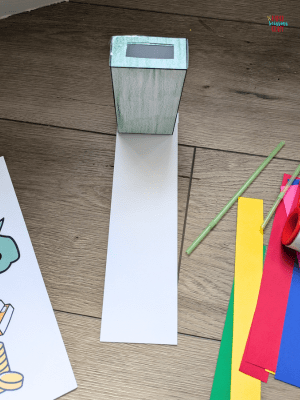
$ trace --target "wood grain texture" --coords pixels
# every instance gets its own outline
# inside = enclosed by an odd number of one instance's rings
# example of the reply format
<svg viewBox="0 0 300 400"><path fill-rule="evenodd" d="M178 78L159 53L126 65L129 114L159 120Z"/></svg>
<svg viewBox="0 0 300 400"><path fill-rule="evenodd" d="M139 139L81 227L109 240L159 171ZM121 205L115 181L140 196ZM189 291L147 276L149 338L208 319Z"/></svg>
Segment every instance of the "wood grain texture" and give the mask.
<svg viewBox="0 0 300 400"><path fill-rule="evenodd" d="M219 342L183 335L179 335L177 346L99 343L100 320L56 312L57 319L78 384L78 389L62 398L68 400L92 400L96 399L149 400L157 399L166 400L188 400L209 399L212 382L219 346Z"/></svg>
<svg viewBox="0 0 300 400"><path fill-rule="evenodd" d="M276 380L272 374L271 375L270 373L269 378L267 383L262 383L262 393L261 400L295 400L299 398L299 388L292 386L280 381Z"/></svg>
<svg viewBox="0 0 300 400"><path fill-rule="evenodd" d="M293 0L287 2L283 2L279 0L268 0L262 1L256 0L252 1L242 0L235 0L229 2L225 0L190 0L186 1L178 0L163 0L165 1L153 0L144 1L136 0L104 0L69 0L72 2L84 3L136 9L168 13L169 14L178 14L230 20L237 21L253 22L261 24L268 24L267 16L274 15L283 15L290 26L300 26L299 19L294 11L299 10L299 1Z"/></svg>
<svg viewBox="0 0 300 400"><path fill-rule="evenodd" d="M0 145L1 153L5 158L32 241L52 304L53 308L81 314L101 316L110 210L114 158L115 136L103 135L59 129L14 122L0 121ZM187 196L193 149L188 147L180 146L179 151L179 220L178 248L180 249Z"/></svg>
<svg viewBox="0 0 300 400"><path fill-rule="evenodd" d="M62 397L66 400L92 400L96 399L149 400L157 399L166 400L209 400L211 389L220 343L216 341L179 334L177 346L99 343L100 320L58 312L55 312L56 316L78 384L78 389ZM299 398L299 389L276 380L271 375L267 384L262 384L262 400L295 400Z"/></svg>
<svg viewBox="0 0 300 400"><path fill-rule="evenodd" d="M196 154L193 177L184 242L179 285L179 331L210 338L221 339L234 273L237 205L235 204L230 210L190 256L184 252L208 224L227 203L232 196L236 193L261 163L264 158L255 156L241 155L227 152L197 149ZM244 197L259 198L264 199L264 214L265 216L278 195L284 171L292 174L298 164L297 162L274 159L251 185L243 195ZM272 219L265 230L264 239L264 244L268 244L272 223Z"/></svg>
<svg viewBox="0 0 300 400"><path fill-rule="evenodd" d="M282 2L235 1L230 8L225 2L191 0L182 4L179 0L160 2L153 0L143 4L134 0L115 0L114 6L155 10L159 12L120 9L96 5L68 3L49 7L0 21L0 62L1 78L0 101L0 156L4 154L53 307L58 310L89 315L95 318L59 312L56 315L79 386L77 390L63 397L70 400L118 399L131 400L173 399L188 400L209 398L234 271L236 205L230 211L190 257L183 253L179 285L179 336L179 346L111 344L99 342L101 312L114 158L116 122L108 60L111 35L133 34L189 38L190 63L180 107L179 142L179 241L180 246L194 148L187 146L198 146L194 169L184 245L184 251L262 161L262 157L234 153L229 151L266 155L284 138L287 144L278 157L299 160L300 143L299 130L299 60L300 29L290 28L278 34L265 25L267 14L283 14L287 23L298 25L298 1ZM299 162L275 159L246 192L244 196L264 198L265 214L277 196L283 172L293 172ZM271 375L268 384L262 384L262 400L292 400L299 398L299 389L275 380ZM271 227L269 223L264 240L267 245ZM244 20L258 24L227 21L223 19ZM30 123L6 121L2 118L25 121Z"/></svg>
<svg viewBox="0 0 300 400"><path fill-rule="evenodd" d="M190 61L180 106L180 124L185 127L179 134L179 143L184 144L255 154L268 154L282 140L286 140L286 145L280 153L280 157L298 159L300 150L299 78L300 70L300 29L290 28L281 33L274 33L269 26L217 20L203 20L197 17L182 16L71 3L64 3L9 18L0 22L0 44L1 54L0 65L2 80L0 103L0 117L115 134L116 122L108 60L111 35L133 34L178 37L188 37Z"/></svg>

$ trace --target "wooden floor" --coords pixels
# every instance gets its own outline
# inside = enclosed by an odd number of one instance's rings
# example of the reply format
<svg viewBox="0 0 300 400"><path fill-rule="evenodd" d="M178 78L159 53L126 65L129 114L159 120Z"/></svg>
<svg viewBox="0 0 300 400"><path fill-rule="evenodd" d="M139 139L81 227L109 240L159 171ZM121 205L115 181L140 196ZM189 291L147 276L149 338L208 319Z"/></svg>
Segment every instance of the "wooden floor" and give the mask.
<svg viewBox="0 0 300 400"><path fill-rule="evenodd" d="M300 161L300 38L299 1L232 1L231 8L226 1L140 0L75 0L0 20L0 155L5 157L48 291L78 383L78 389L63 398L67 400L117 399L140 400L209 399L234 271L236 214L236 206L232 208L216 228L189 258L184 251L281 139L286 141L286 146L244 194L249 197L263 198L266 211L275 199L284 172L291 173ZM99 339L113 172L116 124L109 65L110 36L124 34L178 37L188 37L190 50L190 64L180 106L179 143L179 224L178 247L180 272L179 283L179 335L177 347L166 346L99 343ZM300 389L275 381L271 375L268 384L262 384L262 400L299 399ZM272 32L266 16L271 14L282 15L289 25L282 33ZM270 225L264 238L267 245L270 232Z"/></svg>

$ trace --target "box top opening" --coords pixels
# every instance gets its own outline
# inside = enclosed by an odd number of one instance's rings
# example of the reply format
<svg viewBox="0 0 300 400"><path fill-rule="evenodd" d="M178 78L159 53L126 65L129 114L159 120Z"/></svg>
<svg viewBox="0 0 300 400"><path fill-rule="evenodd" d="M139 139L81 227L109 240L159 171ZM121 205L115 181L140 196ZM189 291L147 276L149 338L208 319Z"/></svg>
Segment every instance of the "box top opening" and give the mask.
<svg viewBox="0 0 300 400"><path fill-rule="evenodd" d="M182 69L186 70L188 67L188 39L180 38L147 37L145 36L113 36L111 40L110 63L111 67L143 68L162 69Z"/></svg>

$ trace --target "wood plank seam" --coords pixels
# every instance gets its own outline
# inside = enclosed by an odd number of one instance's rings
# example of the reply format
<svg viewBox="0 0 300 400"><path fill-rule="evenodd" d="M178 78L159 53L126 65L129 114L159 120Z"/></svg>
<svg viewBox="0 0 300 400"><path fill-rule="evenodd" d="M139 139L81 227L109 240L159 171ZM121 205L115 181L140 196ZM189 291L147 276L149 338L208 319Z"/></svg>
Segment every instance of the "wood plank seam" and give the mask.
<svg viewBox="0 0 300 400"><path fill-rule="evenodd" d="M37 126L49 127L51 128L67 130L76 131L84 133L90 133L100 135L104 135L113 137L116 135L109 133L96 131L77 128L61 126L50 124L46 124L34 122L0 117L0 121L17 122L15 123L29 124ZM198 146L190 145L182 143L178 143L179 146L192 148L199 149L208 150L227 153L257 157L266 158L265 155L242 152L231 150L226 150L215 148L202 146ZM286 161L290 161L299 162L299 159L287 158L283 157L279 157L275 156L274 160L276 159ZM183 176L179 175L181 177L187 177ZM192 179L198 179L197 177Z"/></svg>
<svg viewBox="0 0 300 400"><path fill-rule="evenodd" d="M212 148L201 146L191 146L197 148L197 149L214 151L227 153L241 155L259 157L265 159L267 156L259 154L253 154L244 152L240 152L232 150L226 150L214 148ZM275 160L275 159L284 161L288 161L299 162L299 159L293 159L282 157L275 156L273 159ZM183 144L179 144L182 146L183 146ZM192 178L195 179L199 179L197 178Z"/></svg>
<svg viewBox="0 0 300 400"><path fill-rule="evenodd" d="M16 122L17 123L30 124L36 126L48 127L58 129L69 130L81 132L86 133L100 134L101 135L111 136L113 137L117 135L111 133L101 132L96 131L88 130L77 128L74 127L74 128L62 126L60 126L52 124L45 124L37 122L28 121L13 119L0 117L0 121Z"/></svg>
<svg viewBox="0 0 300 400"><path fill-rule="evenodd" d="M53 309L53 311L58 313L74 315L75 316L85 318L90 318L95 319L101 321L102 318L88 315L65 311L63 310ZM178 331L178 335L189 337L193 337L197 339L201 339L205 340L212 341L220 342L222 340L215 338L211 338L203 336L190 334L179 332Z"/></svg>
<svg viewBox="0 0 300 400"><path fill-rule="evenodd" d="M251 24L265 26L269 26L269 23L261 23L253 21L236 20L234 19L218 18L205 16L189 14L176 13L172 12L168 12L153 10L148 10L136 8L124 7L110 5L91 3L86 2L82 2L79 0L69 0L68 3L85 5L101 7L106 7L118 9L122 9L131 11L148 12L160 14L170 15L174 15L186 17L192 17L197 19L201 18L209 20L219 21L232 22ZM285 27L285 29L289 28L293 28L300 29L300 27L289 25Z"/></svg>

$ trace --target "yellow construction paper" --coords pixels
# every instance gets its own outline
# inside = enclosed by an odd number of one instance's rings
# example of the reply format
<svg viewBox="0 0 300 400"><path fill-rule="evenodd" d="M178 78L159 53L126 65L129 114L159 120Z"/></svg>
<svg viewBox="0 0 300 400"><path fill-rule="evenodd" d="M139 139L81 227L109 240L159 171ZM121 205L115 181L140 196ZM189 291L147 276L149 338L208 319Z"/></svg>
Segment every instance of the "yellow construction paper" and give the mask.
<svg viewBox="0 0 300 400"><path fill-rule="evenodd" d="M233 334L232 363L231 386L231 400L260 400L261 396L261 382L258 380L239 371L254 313L257 301L263 269L263 231L260 229L263 222L263 201L258 199L251 199L239 197L238 202L235 268L234 303Z"/></svg>
<svg viewBox="0 0 300 400"><path fill-rule="evenodd" d="M272 374L275 375L275 372L271 371L267 369L264 370L267 371L267 372Z"/></svg>

